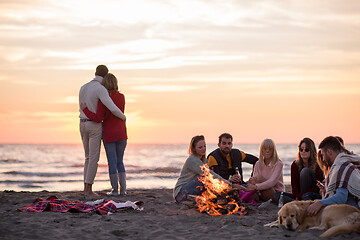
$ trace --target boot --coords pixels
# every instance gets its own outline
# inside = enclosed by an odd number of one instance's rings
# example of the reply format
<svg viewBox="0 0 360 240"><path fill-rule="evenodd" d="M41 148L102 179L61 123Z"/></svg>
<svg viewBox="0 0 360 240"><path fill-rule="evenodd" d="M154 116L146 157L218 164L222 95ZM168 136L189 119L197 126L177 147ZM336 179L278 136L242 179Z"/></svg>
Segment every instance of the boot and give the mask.
<svg viewBox="0 0 360 240"><path fill-rule="evenodd" d="M257 192L256 191L256 190L252 191L247 191L243 192L241 196L240 195L240 199L244 202L247 202L253 204L251 205L256 205L260 204L258 203L253 199L252 195Z"/></svg>
<svg viewBox="0 0 360 240"><path fill-rule="evenodd" d="M122 172L118 173L118 175L120 186L120 195L125 196L126 196L126 172Z"/></svg>
<svg viewBox="0 0 360 240"><path fill-rule="evenodd" d="M118 175L116 174L109 174L111 186L112 186L112 190L111 191L106 194L108 195L117 196L119 195L118 188Z"/></svg>

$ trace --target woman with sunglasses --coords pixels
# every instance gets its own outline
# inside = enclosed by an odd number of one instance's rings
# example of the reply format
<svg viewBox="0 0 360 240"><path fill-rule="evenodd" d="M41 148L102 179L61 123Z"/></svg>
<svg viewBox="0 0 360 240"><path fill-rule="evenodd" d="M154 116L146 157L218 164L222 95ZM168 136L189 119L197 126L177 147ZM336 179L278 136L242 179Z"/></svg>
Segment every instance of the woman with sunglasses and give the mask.
<svg viewBox="0 0 360 240"><path fill-rule="evenodd" d="M325 179L323 173L317 162L317 154L315 145L313 141L309 138L303 138L298 145L299 149L297 159L292 163L291 168L291 191L293 196L298 200L308 200L321 199L321 195L319 193L319 189L316 185L317 181L321 182Z"/></svg>
<svg viewBox="0 0 360 240"><path fill-rule="evenodd" d="M265 139L260 146L260 150L259 159L256 163L254 167L254 175L249 180L247 186L247 191L255 191L259 193L260 200L266 201L274 198L274 192L284 192L283 173L283 162L279 159L275 144L273 140L269 139Z"/></svg>
<svg viewBox="0 0 360 240"><path fill-rule="evenodd" d="M292 162L291 167L291 193L283 193L283 199L284 203L296 200L308 200L321 199L321 195L317 186L318 182L322 183L324 179L323 173L317 162L317 154L315 145L313 141L309 138L305 138L300 141L298 146L298 150L297 159ZM280 197L280 194L275 194L275 201Z"/></svg>

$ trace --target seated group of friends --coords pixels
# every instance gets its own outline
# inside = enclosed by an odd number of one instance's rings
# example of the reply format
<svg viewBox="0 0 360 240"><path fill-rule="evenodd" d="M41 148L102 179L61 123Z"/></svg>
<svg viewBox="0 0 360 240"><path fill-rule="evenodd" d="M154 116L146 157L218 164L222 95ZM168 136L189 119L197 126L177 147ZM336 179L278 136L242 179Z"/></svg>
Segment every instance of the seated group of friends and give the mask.
<svg viewBox="0 0 360 240"><path fill-rule="evenodd" d="M282 194L284 203L296 200L316 200L314 204L310 205L307 210L308 215L314 215L325 205L345 203L360 208L360 157L346 149L341 138L332 136L326 137L319 145L319 152L317 152L314 142L309 138L302 139L299 144L297 158L291 165L291 193L286 193L283 178L283 168L284 164L279 158L274 141L266 138L260 145L259 158L255 156L233 148L233 138L229 133L224 133L219 136L218 148L211 152L206 158L206 145L204 136L200 135L192 137L189 147L189 156L184 164L174 189L174 197L177 203L192 201L190 196L201 195L207 188L198 178L204 175L203 165L207 166L214 177L228 184L229 189L237 189L244 196L243 200L251 198L250 202L255 203L271 200L276 203ZM242 171L242 161L253 165L253 171L248 181L244 182Z"/></svg>

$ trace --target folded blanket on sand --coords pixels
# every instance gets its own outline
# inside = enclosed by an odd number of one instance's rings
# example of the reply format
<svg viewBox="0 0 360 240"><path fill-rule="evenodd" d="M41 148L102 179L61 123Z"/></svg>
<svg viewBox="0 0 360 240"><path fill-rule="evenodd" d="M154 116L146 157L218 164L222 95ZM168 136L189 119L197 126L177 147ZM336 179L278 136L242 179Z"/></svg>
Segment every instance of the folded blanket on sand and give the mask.
<svg viewBox="0 0 360 240"><path fill-rule="evenodd" d="M124 203L115 202L111 200L109 201L103 199L91 202L86 202L86 203L79 201L70 201L59 199L55 196L52 196L46 199L42 199L40 198L36 199L34 203L28 206L18 209L19 211L36 212L48 211L59 212L83 212L87 213L92 212L98 213L102 215L108 215L114 213L116 209L125 208L132 208L135 210L143 210L142 206L144 202L138 201L134 202L128 201Z"/></svg>

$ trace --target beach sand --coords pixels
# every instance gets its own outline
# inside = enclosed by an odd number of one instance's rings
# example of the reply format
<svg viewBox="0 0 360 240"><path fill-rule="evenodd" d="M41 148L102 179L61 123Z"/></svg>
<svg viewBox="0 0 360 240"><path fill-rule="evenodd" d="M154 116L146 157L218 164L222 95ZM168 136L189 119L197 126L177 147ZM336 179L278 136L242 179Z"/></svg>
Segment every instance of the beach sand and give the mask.
<svg viewBox="0 0 360 240"><path fill-rule="evenodd" d="M85 199L80 192L21 192L5 191L0 193L0 239L91 239L250 239L254 240L273 239L318 239L321 232L314 230L307 230L303 232L294 232L279 228L271 228L262 226L277 219L278 208L274 203L263 209L252 206L247 206L248 213L244 215L232 215L212 216L199 212L195 209L175 202L172 197L172 189L149 189L147 190L129 190L127 197L106 197L106 191L98 192L100 196L96 198ZM38 198L47 198L51 196L72 201L79 200L84 202L103 198L119 202L132 201L144 201L144 211L139 211L131 209L123 210L118 210L112 215L101 215L94 213L63 213L46 211L39 213L21 212L16 209L32 204ZM352 233L338 236L331 239L359 239L360 234Z"/></svg>

